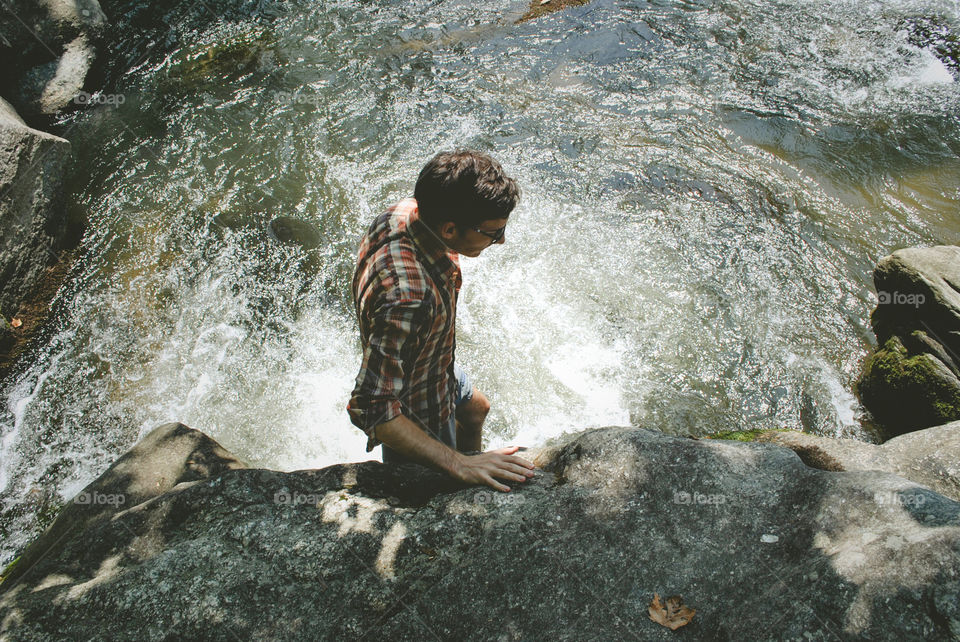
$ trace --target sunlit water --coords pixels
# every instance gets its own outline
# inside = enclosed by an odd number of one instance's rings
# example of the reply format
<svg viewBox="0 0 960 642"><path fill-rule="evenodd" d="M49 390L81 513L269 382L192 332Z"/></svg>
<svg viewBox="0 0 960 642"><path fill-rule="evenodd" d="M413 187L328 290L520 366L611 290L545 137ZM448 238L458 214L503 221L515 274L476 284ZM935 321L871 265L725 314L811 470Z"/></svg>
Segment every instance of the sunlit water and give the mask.
<svg viewBox="0 0 960 642"><path fill-rule="evenodd" d="M177 420L202 430L253 465L290 470L372 458L344 410L361 357L349 288L357 241L373 216L410 192L419 167L437 150L465 144L491 151L521 183L524 197L508 228L507 243L463 262L464 282L458 313L458 359L493 402L486 445L537 444L552 436L593 426L636 424L688 436L720 430L781 427L869 439L853 389L862 361L873 345L868 318L875 301L870 275L876 259L902 246L958 242L959 128L954 70L910 39L909 18L932 15L958 33L954 2L640 2L597 2L517 26L525 2L303 2L269 21L250 19L183 33L179 49L136 68L123 81L124 104L85 110L69 122L76 155L73 201L91 222L80 260L60 294L50 333L3 383L0 561L7 561L48 523L54 511L156 425ZM324 238L314 251L280 244L268 233L268 221L283 214L313 222Z"/></svg>

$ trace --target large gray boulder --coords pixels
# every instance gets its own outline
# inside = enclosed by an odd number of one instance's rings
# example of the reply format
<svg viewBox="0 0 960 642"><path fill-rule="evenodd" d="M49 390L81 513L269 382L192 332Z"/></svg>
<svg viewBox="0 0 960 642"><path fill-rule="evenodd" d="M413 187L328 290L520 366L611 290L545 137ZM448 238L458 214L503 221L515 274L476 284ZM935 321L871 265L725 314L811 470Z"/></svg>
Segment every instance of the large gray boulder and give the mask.
<svg viewBox="0 0 960 642"><path fill-rule="evenodd" d="M5 3L6 16L0 23L0 54L9 64L4 70L0 70L0 90L31 123L45 122L58 111L67 106L80 94L95 57L97 47L104 35L107 25L107 18L97 0L19 0L15 3Z"/></svg>
<svg viewBox="0 0 960 642"><path fill-rule="evenodd" d="M960 246L950 245L925 248L908 248L899 250L881 260L875 269L874 278L879 304L870 318L878 340L882 343L893 336L907 336L916 331L924 331L942 345L949 356L955 360L960 352Z"/></svg>
<svg viewBox="0 0 960 642"><path fill-rule="evenodd" d="M858 388L861 400L881 425L887 437L960 419L960 246L936 246L928 248L910 248L897 251L879 262L873 274L879 302L871 318L880 347L868 362Z"/></svg>
<svg viewBox="0 0 960 642"><path fill-rule="evenodd" d="M717 639L722 640L947 640L960 638L960 503L893 474L876 472L829 472L806 466L791 449L769 444L684 439L638 428L606 428L569 436L529 455L541 466L537 476L506 494L462 485L423 467L365 462L288 473L243 467L180 484L146 501L127 500L122 485L85 488L86 497L100 497L112 510L64 534L14 580L0 584L0 638L7 640L219 640L430 639L459 640ZM655 595L678 595L697 612L690 624L674 633L649 620L647 607Z"/></svg>
<svg viewBox="0 0 960 642"><path fill-rule="evenodd" d="M58 251L64 246L67 224L63 211L62 174L70 152L68 140L28 127L8 103L0 98L0 314L8 318L16 313L21 303L35 290L47 267L56 262Z"/></svg>
<svg viewBox="0 0 960 642"><path fill-rule="evenodd" d="M42 535L30 544L4 578L3 588L14 583L39 560L55 549L61 541L69 535L79 535L98 520L108 519L120 509L140 504L168 492L179 485L215 477L228 470L246 468L246 464L221 447L217 442L200 432L178 423L169 423L157 427L68 503Z"/></svg>

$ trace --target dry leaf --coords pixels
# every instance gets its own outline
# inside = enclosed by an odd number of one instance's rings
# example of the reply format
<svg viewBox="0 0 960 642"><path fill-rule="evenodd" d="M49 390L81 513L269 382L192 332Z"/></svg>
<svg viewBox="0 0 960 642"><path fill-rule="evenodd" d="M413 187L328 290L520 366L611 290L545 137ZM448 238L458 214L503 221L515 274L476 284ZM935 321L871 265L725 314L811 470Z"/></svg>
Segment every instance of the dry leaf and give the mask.
<svg viewBox="0 0 960 642"><path fill-rule="evenodd" d="M659 595L655 593L653 601L649 604L649 613L650 619L659 624L674 630L689 623L697 611L684 606L681 596L672 596L667 598L665 607L660 601Z"/></svg>
<svg viewBox="0 0 960 642"><path fill-rule="evenodd" d="M10 324L13 328L18 328L22 325L22 321L18 318L15 318L11 319Z"/></svg>

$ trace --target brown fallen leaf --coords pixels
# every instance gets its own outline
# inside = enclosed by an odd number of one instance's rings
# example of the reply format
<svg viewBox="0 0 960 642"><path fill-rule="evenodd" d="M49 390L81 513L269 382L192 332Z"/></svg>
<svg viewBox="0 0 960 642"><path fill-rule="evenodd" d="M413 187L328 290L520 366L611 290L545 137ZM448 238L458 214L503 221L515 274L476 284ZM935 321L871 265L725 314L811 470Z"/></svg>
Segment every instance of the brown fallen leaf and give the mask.
<svg viewBox="0 0 960 642"><path fill-rule="evenodd" d="M655 593L654 597L649 606L649 615L650 619L659 624L674 630L689 623L697 611L684 606L681 596L673 596L666 598L666 605L661 604L659 595Z"/></svg>
<svg viewBox="0 0 960 642"><path fill-rule="evenodd" d="M22 321L18 318L15 318L11 319L10 324L13 328L18 328L22 325Z"/></svg>

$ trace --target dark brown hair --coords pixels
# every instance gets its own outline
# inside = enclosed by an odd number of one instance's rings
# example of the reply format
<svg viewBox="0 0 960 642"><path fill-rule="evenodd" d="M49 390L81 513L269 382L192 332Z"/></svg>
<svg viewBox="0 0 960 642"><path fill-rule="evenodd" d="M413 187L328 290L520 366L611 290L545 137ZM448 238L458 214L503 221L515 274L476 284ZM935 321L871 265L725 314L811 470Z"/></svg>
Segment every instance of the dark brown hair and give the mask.
<svg viewBox="0 0 960 642"><path fill-rule="evenodd" d="M459 149L451 152L440 152L429 161L420 172L414 192L420 216L428 225L435 226L448 221L454 222L460 229L477 226L485 220L507 218L518 202L520 193L516 181L506 175L498 162L485 153L467 149Z"/></svg>

